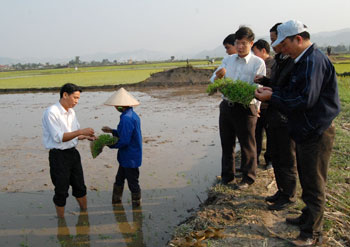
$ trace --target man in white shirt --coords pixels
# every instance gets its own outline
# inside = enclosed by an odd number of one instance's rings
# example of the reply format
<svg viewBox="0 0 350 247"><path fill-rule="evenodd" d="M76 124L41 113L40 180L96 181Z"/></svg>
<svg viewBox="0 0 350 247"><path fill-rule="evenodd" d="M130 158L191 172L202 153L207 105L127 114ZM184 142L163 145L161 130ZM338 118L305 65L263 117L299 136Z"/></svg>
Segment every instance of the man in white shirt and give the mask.
<svg viewBox="0 0 350 247"><path fill-rule="evenodd" d="M223 184L227 184L235 180L235 167L234 150L236 137L238 137L241 148L241 168L243 176L239 184L239 188L245 188L254 183L256 176L257 160L255 134L255 130L260 102L253 99L248 109L241 104L232 102L224 98L220 105L220 111L219 124L222 149L222 168L221 175ZM228 77L234 80L241 80L254 85L254 77L257 75L266 75L266 70L264 61L260 58L251 53L251 49L253 45L254 38L254 34L250 28L243 26L235 32L235 45L237 53L227 58L225 62L226 64L225 68L219 69L216 73L216 78Z"/></svg>
<svg viewBox="0 0 350 247"><path fill-rule="evenodd" d="M56 207L57 217L64 218L64 209L68 195L69 186L72 185L72 194L77 200L81 209L87 210L86 188L83 175L83 170L81 165L80 154L75 148L79 140L87 139L90 140L95 140L94 130L91 128L80 129L79 123L76 117L75 112L72 108L78 103L80 96L81 88L74 84L68 83L63 85L60 91L60 100L55 104L47 108L44 113L42 118L43 136L43 143L46 149L49 149L50 176L55 188L55 193L53 200Z"/></svg>

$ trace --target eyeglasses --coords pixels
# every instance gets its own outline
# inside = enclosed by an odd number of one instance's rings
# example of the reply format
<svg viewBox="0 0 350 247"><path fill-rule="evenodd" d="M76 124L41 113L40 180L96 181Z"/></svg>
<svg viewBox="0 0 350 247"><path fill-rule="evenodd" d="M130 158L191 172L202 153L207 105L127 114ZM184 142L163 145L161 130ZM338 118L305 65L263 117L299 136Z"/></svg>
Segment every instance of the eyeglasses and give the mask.
<svg viewBox="0 0 350 247"><path fill-rule="evenodd" d="M247 47L250 43L251 42L242 41L244 42L238 41L236 39L235 44L235 46L240 46Z"/></svg>

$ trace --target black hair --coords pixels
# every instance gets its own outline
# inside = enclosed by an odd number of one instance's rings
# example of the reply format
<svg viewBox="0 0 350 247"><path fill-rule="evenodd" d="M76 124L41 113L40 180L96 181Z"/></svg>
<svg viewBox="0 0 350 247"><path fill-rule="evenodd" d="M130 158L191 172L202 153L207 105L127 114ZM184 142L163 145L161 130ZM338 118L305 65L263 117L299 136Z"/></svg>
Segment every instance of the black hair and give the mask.
<svg viewBox="0 0 350 247"><path fill-rule="evenodd" d="M67 91L68 95L70 95L75 92L77 91L82 92L82 91L81 87L78 86L74 84L70 83L67 83L63 85L60 90L60 98L62 98L65 91L66 93Z"/></svg>
<svg viewBox="0 0 350 247"><path fill-rule="evenodd" d="M236 38L235 34L231 34L227 36L223 41L223 45L228 44L229 44L234 46L235 44L234 45Z"/></svg>
<svg viewBox="0 0 350 247"><path fill-rule="evenodd" d="M286 37L291 40L292 40L296 37L295 36L299 35L300 36L305 40L309 40L310 38L310 33L306 31L303 32L295 35L290 36ZM305 24L304 27L306 27Z"/></svg>
<svg viewBox="0 0 350 247"><path fill-rule="evenodd" d="M256 47L257 49L261 51L264 48L266 50L267 54L270 54L270 46L268 42L262 39L260 39L254 43L252 47L252 48Z"/></svg>
<svg viewBox="0 0 350 247"><path fill-rule="evenodd" d="M235 32L236 40L240 40L244 38L246 38L250 41L254 41L255 37L255 36L252 30L248 27L244 26L240 26L238 30Z"/></svg>
<svg viewBox="0 0 350 247"><path fill-rule="evenodd" d="M272 32L276 32L274 33L278 34L277 27L283 23L280 22L278 23L277 23L268 31Z"/></svg>

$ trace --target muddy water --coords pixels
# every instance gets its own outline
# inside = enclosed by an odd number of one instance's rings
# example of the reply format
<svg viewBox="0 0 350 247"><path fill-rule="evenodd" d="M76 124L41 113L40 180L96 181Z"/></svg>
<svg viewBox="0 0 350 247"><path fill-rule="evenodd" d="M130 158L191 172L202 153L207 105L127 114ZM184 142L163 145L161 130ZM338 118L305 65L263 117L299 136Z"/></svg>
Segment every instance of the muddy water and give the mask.
<svg viewBox="0 0 350 247"><path fill-rule="evenodd" d="M65 220L58 220L55 216L54 206L52 202L53 188L50 180L48 164L48 153L43 147L41 141L41 116L44 109L58 100L58 93L16 94L0 95L0 138L0 199L1 203L0 218L0 246L158 246L165 246L175 226L189 215L191 210L206 198L206 189L213 183L215 176L219 174L221 151L218 131L219 95L209 98L205 93L205 86L164 89L143 89L130 91L142 104L134 109L141 116L143 140L143 163L140 169L140 181L143 199L141 208L133 209L130 202L131 196L127 186L123 198L123 204L116 207L111 206L111 192L117 169L116 150L105 149L95 160L91 158L88 141L81 141L77 147L81 154L86 184L88 188L88 213L80 213L74 198L70 196L67 200ZM81 127L93 127L98 135L102 126L116 127L119 120L119 113L112 107L104 106L103 103L113 92L83 92L79 103L75 108Z"/></svg>

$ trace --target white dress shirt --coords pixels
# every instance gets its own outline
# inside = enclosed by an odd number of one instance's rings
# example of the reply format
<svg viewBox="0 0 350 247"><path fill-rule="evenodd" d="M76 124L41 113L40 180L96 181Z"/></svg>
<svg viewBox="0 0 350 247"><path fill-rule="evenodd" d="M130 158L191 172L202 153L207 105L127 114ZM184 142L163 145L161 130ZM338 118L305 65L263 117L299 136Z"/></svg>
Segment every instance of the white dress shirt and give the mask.
<svg viewBox="0 0 350 247"><path fill-rule="evenodd" d="M254 79L256 75L260 75L265 76L266 74L266 68L264 60L258 57L250 52L248 55L242 58L236 54L226 57L223 61L222 65L220 65L221 68L225 67L226 71L225 77L230 78L234 81L239 80L245 81L255 86ZM251 104L255 104L259 107L261 102L253 98ZM215 77L210 79L213 83Z"/></svg>
<svg viewBox="0 0 350 247"><path fill-rule="evenodd" d="M232 56L233 55L229 55L225 57L224 57L221 64L214 72L211 78L210 79L211 82L214 82L216 76L216 72L220 70L221 68L225 68L226 70L226 62L228 58Z"/></svg>
<svg viewBox="0 0 350 247"><path fill-rule="evenodd" d="M49 107L44 111L42 119L43 135L43 143L46 149L62 149L60 150L68 149L74 147L78 144L78 139L77 137L69 141L65 142L62 141L64 133L68 132L72 132L77 130L81 127L76 117L75 112L72 108L69 108L67 112L64 107L58 101L57 103Z"/></svg>

